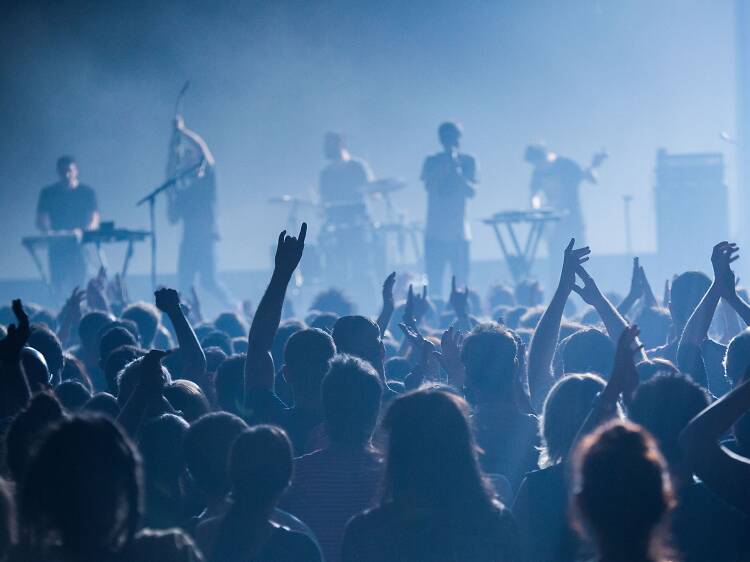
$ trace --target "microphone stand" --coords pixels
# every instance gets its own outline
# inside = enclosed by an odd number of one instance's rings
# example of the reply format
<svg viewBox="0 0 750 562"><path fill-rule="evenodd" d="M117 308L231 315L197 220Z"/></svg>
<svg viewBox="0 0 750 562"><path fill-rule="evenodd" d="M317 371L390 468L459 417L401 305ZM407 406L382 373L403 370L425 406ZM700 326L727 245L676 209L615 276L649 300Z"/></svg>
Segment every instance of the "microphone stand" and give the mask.
<svg viewBox="0 0 750 562"><path fill-rule="evenodd" d="M150 231L151 239L151 269L150 274L152 289L156 291L156 264L157 242L156 231L155 208L155 204L157 196L181 180L199 170L205 164L202 158L199 163L171 178L153 190L147 195L137 202L135 206L140 206L148 202L149 206Z"/></svg>

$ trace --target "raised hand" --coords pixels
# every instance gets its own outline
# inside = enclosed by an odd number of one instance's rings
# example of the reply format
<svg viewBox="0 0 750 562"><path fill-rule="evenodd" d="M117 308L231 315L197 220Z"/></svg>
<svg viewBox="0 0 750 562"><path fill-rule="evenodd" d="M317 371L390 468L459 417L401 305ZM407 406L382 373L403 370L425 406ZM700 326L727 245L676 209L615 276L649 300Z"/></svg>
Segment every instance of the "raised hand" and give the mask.
<svg viewBox="0 0 750 562"><path fill-rule="evenodd" d="M582 287L574 284L572 290L578 294L587 304L594 306L596 305L601 297L601 293L593 278L588 273L581 265L578 265L576 269L576 275L580 278L583 283Z"/></svg>
<svg viewBox="0 0 750 562"><path fill-rule="evenodd" d="M648 307L658 307L658 302L652 289L644 270L643 266L639 266L639 271L640 283L643 289L643 298Z"/></svg>
<svg viewBox="0 0 750 562"><path fill-rule="evenodd" d="M393 313L395 306L393 291L396 278L396 272L392 272L385 280L382 287L382 309L377 321L378 326L380 330L381 337L385 335Z"/></svg>
<svg viewBox="0 0 750 562"><path fill-rule="evenodd" d="M573 237L564 251L564 257L560 280L560 288L569 292L574 291L576 274L579 267L589 259L590 249L588 246L582 248L574 249L575 240Z"/></svg>
<svg viewBox="0 0 750 562"><path fill-rule="evenodd" d="M468 316L469 306L468 298L469 296L469 291L468 286L465 286L463 291L457 289L456 284L456 277L452 276L451 293L449 299L449 303L458 317L462 318Z"/></svg>
<svg viewBox="0 0 750 562"><path fill-rule="evenodd" d="M644 296L644 291L642 269L639 264L639 258L634 256L633 261L630 289L626 298L632 298L634 301L639 299Z"/></svg>
<svg viewBox="0 0 750 562"><path fill-rule="evenodd" d="M726 299L730 299L736 296L736 282L734 273L731 268L731 263L740 258L736 254L739 250L737 244L724 241L716 245L713 249L711 259L714 275L714 282L719 290L720 296Z"/></svg>
<svg viewBox="0 0 750 562"><path fill-rule="evenodd" d="M15 361L19 360L21 351L26 344L30 336L30 328L29 319L24 309L20 299L12 300L12 309L18 323L9 325L7 329L7 335L0 343L0 359L7 361Z"/></svg>
<svg viewBox="0 0 750 562"><path fill-rule="evenodd" d="M418 293L414 294L413 304L414 306L414 316L417 324L419 324L430 307L429 301L427 295L428 288L425 284L422 289L421 295Z"/></svg>
<svg viewBox="0 0 750 562"><path fill-rule="evenodd" d="M404 322L398 324L400 328L409 342L412 347L416 350L421 350L423 346L426 341L417 328Z"/></svg>
<svg viewBox="0 0 750 562"><path fill-rule="evenodd" d="M382 299L384 304L394 304L394 298L393 291L395 283L396 277L396 273L395 271L388 275L383 284L382 289Z"/></svg>
<svg viewBox="0 0 750 562"><path fill-rule="evenodd" d="M444 332L441 338L441 352L436 351L432 353L448 376L448 381L457 388L461 388L465 380L465 368L460 357L460 350L463 343L464 335L462 331L450 326L450 328Z"/></svg>
<svg viewBox="0 0 750 562"><path fill-rule="evenodd" d="M307 223L302 222L298 237L287 235L286 231L282 231L279 236L277 248L275 256L275 267L276 271L290 275L294 272L302 257L307 230Z"/></svg>
<svg viewBox="0 0 750 562"><path fill-rule="evenodd" d="M155 298L155 304L158 309L168 315L181 311L181 305L179 293L174 289L162 287L157 290L154 294Z"/></svg>
<svg viewBox="0 0 750 562"><path fill-rule="evenodd" d="M408 288L406 301L404 307L402 315L402 320L403 324L416 330L417 323L415 309L415 299L412 285L410 284Z"/></svg>
<svg viewBox="0 0 750 562"><path fill-rule="evenodd" d="M635 354L643 347L638 341L639 330L636 325L630 325L623 330L618 340L611 377L604 392L611 398L616 399L621 393L626 400L630 398L637 387L639 383L639 377L635 363Z"/></svg>

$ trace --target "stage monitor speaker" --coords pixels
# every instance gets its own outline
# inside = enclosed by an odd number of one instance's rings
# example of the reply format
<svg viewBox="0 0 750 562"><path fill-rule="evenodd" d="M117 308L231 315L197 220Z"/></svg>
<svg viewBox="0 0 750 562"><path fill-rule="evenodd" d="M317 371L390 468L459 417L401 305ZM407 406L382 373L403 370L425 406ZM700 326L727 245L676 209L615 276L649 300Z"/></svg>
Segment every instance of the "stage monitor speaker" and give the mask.
<svg viewBox="0 0 750 562"><path fill-rule="evenodd" d="M729 234L728 191L724 181L724 162L722 153L670 154L664 149L658 149L655 176L655 195L657 226L657 244L659 256L676 272L691 269L705 269L708 257L714 244L722 240L727 240Z"/></svg>

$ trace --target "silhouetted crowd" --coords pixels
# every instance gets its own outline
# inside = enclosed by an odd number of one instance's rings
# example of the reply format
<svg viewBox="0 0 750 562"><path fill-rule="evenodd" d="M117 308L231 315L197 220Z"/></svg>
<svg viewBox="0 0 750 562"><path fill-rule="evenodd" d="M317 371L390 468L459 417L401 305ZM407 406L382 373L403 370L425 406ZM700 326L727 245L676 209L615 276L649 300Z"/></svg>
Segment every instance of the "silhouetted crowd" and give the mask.
<svg viewBox="0 0 750 562"><path fill-rule="evenodd" d="M750 307L731 270L738 246L721 241L710 256L713 278L694 270L673 276L658 299L636 257L625 298L602 292L585 268L590 251L571 240L564 253L559 283L544 307L541 286L529 280L514 287L492 286L485 299L454 281L447 301L409 284L408 276L392 274L383 283L381 313L376 319L360 316L342 290L320 292L305 316L294 316L286 299L287 288L303 255L306 227L296 236L280 233L272 277L257 307L225 312L211 322L203 318L199 298L161 287L151 303L128 301L126 284L101 272L83 290L75 289L58 313L18 301L0 309L0 442L0 561L111 562L133 561L292 562L673 561L750 561L750 381Z"/></svg>

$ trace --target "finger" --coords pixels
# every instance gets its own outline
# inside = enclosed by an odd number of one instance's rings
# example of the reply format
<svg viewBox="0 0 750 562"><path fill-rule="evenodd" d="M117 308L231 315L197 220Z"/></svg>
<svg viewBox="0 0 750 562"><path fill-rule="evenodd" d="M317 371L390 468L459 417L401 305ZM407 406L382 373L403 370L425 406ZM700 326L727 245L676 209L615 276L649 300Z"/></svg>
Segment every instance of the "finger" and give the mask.
<svg viewBox="0 0 750 562"><path fill-rule="evenodd" d="M298 237L298 241L302 244L304 244L306 238L307 230L307 223L303 222L300 228L300 231Z"/></svg>
<svg viewBox="0 0 750 562"><path fill-rule="evenodd" d="M566 248L566 253L570 253L572 250L574 246L575 242L575 238L571 238L569 243Z"/></svg>
<svg viewBox="0 0 750 562"><path fill-rule="evenodd" d="M284 242L286 234L286 230L284 230L279 234L278 241L278 247L282 246Z"/></svg>
<svg viewBox="0 0 750 562"><path fill-rule="evenodd" d="M730 264L734 262L739 259L740 256L736 255L738 256L732 256L728 261Z"/></svg>
<svg viewBox="0 0 750 562"><path fill-rule="evenodd" d="M584 263L588 261L589 261L590 258L587 256L578 260L578 262L579 266Z"/></svg>
<svg viewBox="0 0 750 562"><path fill-rule="evenodd" d="M424 285L423 288L422 295L422 299L425 300L426 300L427 296L427 285Z"/></svg>
<svg viewBox="0 0 750 562"><path fill-rule="evenodd" d="M451 288L451 292L454 293L456 292L456 278L454 274L452 277Z"/></svg>
<svg viewBox="0 0 750 562"><path fill-rule="evenodd" d="M578 295L582 295L584 288L574 284L571 288L573 292L577 293Z"/></svg>
<svg viewBox="0 0 750 562"><path fill-rule="evenodd" d="M638 271L639 267L639 257L635 256L633 260L633 267L635 271Z"/></svg>

